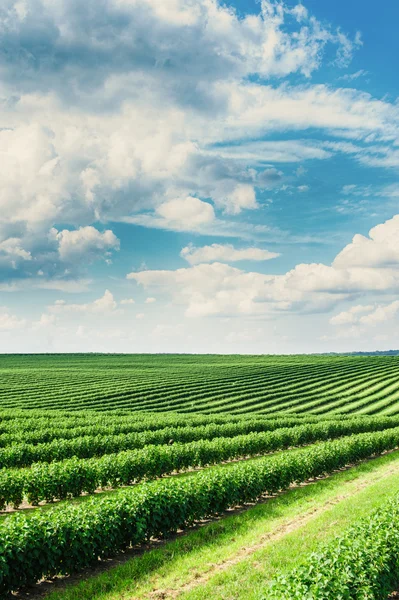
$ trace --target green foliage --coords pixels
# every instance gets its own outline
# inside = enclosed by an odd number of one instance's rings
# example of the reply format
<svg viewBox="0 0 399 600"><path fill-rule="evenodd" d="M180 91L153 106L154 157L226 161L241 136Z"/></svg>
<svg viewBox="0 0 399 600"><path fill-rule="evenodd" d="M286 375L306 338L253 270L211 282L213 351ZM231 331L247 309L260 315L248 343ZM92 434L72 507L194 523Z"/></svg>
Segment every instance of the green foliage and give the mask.
<svg viewBox="0 0 399 600"><path fill-rule="evenodd" d="M127 546L170 533L223 510L287 488L290 484L328 473L399 445L399 357L289 356L263 356L29 355L3 356L0 362L0 510L8 504L17 507L26 498L33 504L74 497L101 487L120 487L144 480L145 484L105 497L94 497L78 505L67 503L4 519L0 532L0 593L15 590L42 577L78 570ZM332 589L327 566L319 575L316 558L289 597L312 598L304 583L325 578L326 598L352 598L339 583L345 572L350 591L364 571L364 589L359 586L359 598L376 598L373 585L386 590L392 583L390 562L398 559L385 553L384 538L376 539L377 554L372 554L372 545L360 542L351 553L343 541L340 556L330 554L326 562L335 560L337 587ZM147 481L173 472L315 443L314 446L240 463L225 469L217 467L189 477ZM355 414L374 415L381 413L385 416L354 418Z"/></svg>
<svg viewBox="0 0 399 600"><path fill-rule="evenodd" d="M167 411L179 411L187 414L203 412L212 413L240 414L247 412L272 414L287 411L301 413L312 411L322 414L336 412L353 413L362 412L374 414L384 410L398 414L399 387L397 377L399 357L393 356L227 356L203 355L16 355L1 357L0 365L1 407L7 409L65 409L71 412L89 408L104 413L116 409L163 413Z"/></svg>
<svg viewBox="0 0 399 600"><path fill-rule="evenodd" d="M179 415L180 425L173 427L165 427L154 430L137 431L106 435L102 426L97 430L93 428L96 435L79 435L81 428L76 437L64 439L55 433L52 441L45 443L32 443L20 442L21 437L29 435L22 430L17 438L9 439L9 444L0 449L0 467L22 467L30 465L35 462L47 462L58 461L75 456L81 458L86 458L119 452L125 450L143 448L149 445L159 445L166 444L171 440L175 442L186 443L198 440L211 440L216 437L228 438L251 432L267 432L286 426L291 426L304 420L288 417L283 417L279 419L272 419L246 418L236 422L197 424L183 426L186 417ZM358 429L354 419L351 430L364 431L398 426L399 422L399 418L384 418L360 419ZM46 433L46 429L39 428L30 432L30 437L35 437L37 442ZM52 430L47 427L47 433Z"/></svg>
<svg viewBox="0 0 399 600"><path fill-rule="evenodd" d="M322 443L248 463L243 462L226 469L219 467L202 472L191 478L172 478L121 491L117 496L91 499L84 504L60 506L28 516L20 514L6 520L0 530L0 593L8 592L47 576L70 573L94 563L100 558L104 558L127 546L141 543L153 537L164 536L204 518L219 514L228 508L254 501L263 494L271 494L287 488L290 484L328 473L347 465L397 446L399 442L399 428L386 431L360 434Z"/></svg>
<svg viewBox="0 0 399 600"><path fill-rule="evenodd" d="M313 553L305 563L287 576L281 576L274 581L264 595L263 600L282 600L301 599L318 600L327 599L356 600L385 600L388 596L399 584L399 496L350 529L342 536L328 544L317 553Z"/></svg>
<svg viewBox="0 0 399 600"><path fill-rule="evenodd" d="M141 449L106 455L100 458L86 459L71 458L60 462L46 463L36 463L26 469L0 469L0 500L5 504L12 503L16 508L25 496L31 504L35 505L42 501L50 502L56 499L64 499L80 495L84 492L91 493L97 488L126 486L147 479L151 479L195 467L202 467L228 460L266 453L361 432L377 431L392 428L397 424L397 420L378 418L352 419L301 425L269 431L209 440L205 439L187 443L176 443L172 445L148 445ZM196 427L201 431L203 427Z"/></svg>

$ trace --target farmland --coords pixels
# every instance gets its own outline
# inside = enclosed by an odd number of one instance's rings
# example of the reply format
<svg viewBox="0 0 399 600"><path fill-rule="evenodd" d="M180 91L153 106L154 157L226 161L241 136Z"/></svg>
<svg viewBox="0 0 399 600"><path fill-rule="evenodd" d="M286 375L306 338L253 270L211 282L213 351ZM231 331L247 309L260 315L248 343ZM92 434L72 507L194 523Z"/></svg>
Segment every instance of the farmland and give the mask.
<svg viewBox="0 0 399 600"><path fill-rule="evenodd" d="M0 366L0 595L5 598L11 591L23 597L27 587L57 577L56 589L48 594L49 599L196 598L286 599L291 598L387 598L399 585L396 567L399 557L399 358L393 356L294 356L73 355L2 356ZM98 565L126 551L126 562L97 573ZM86 577L67 587L61 578L84 572ZM293 553L296 543L306 550ZM127 559L132 548L138 555Z"/></svg>
<svg viewBox="0 0 399 600"><path fill-rule="evenodd" d="M256 413L268 415L283 412L302 414L372 414L393 415L399 413L399 356L284 356L154 355L15 355L2 357L0 365L0 406L5 409L66 409L70 411L89 409L100 411L118 410L156 412L175 411L187 413L232 414Z"/></svg>

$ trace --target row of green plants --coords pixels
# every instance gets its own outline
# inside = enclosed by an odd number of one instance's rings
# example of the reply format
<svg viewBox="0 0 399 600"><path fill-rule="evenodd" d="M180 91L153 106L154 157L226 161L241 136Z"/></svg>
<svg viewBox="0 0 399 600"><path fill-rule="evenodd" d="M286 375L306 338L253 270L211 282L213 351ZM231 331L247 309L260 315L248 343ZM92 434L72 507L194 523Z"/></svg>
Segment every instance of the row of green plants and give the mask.
<svg viewBox="0 0 399 600"><path fill-rule="evenodd" d="M100 392L94 384L92 391L88 392L83 380L83 388L76 387L72 395L68 390L68 404L72 407L89 405L96 406L100 409L108 402L110 406L130 406L133 402L136 407L142 404L146 397L154 399L154 408L165 402L175 402L175 398L180 398L179 405L195 402L214 394L209 390L212 386L221 390L221 398L226 397L226 391L231 388L230 380L237 384L237 390L249 378L259 378L259 388L265 389L265 373L256 370L252 373L244 372L240 375L232 372L226 380L224 376L220 382L215 377L205 380L203 374L199 373L193 378L194 373L189 370L184 373L184 379L171 378L171 384L163 372L165 384L160 390L159 381L151 383L146 382L147 390L143 389L143 382L130 382L127 378L125 384L116 388L112 380L108 382L109 389L107 392L102 384ZM314 364L310 370L302 365L302 369L307 372L307 379L302 376L303 382L312 377L319 374L321 390L325 388L325 382L331 380L331 372L338 378L349 379L352 386L351 371L357 376L357 372L368 371L374 376L376 371L385 370L389 372L395 365L383 362L376 366L366 362L352 363L348 360L340 369L334 369L334 362L327 362L316 369ZM281 383L274 396L278 399L281 394L286 392L286 385L291 385L292 380L298 377L298 382L301 383L301 376L291 371L287 374L285 368L279 369L275 368L272 373L268 372L267 385L268 394L275 384L276 372L279 371L277 377ZM60 379L60 389L54 389L57 380L53 379L51 388L45 391L46 401L42 401L43 393L41 389L37 391L38 397L30 401L24 396L26 402L30 402L29 406L36 406L39 399L42 406L51 407L58 399L65 382L64 377ZM18 388L15 392L15 401L18 401ZM188 380L193 380L185 391ZM246 393L244 387L241 393ZM152 408L150 403L146 408ZM155 400L158 395L160 400Z"/></svg>
<svg viewBox="0 0 399 600"><path fill-rule="evenodd" d="M219 376L211 378L207 375L189 370L184 372L184 377L169 376L170 372L162 374L162 387L158 378L156 383L147 377L144 381L134 381L127 375L118 374L118 386L115 388L115 378L101 382L101 399L114 397L127 394L138 395L142 397L160 394L164 397L166 390L168 397L175 388L180 395L181 391L186 395L201 388L205 391L212 387L218 387L229 386L230 382L239 385L245 385L253 380L258 381L258 384L264 384L265 373L254 367L247 369L231 369L227 372L219 372ZM306 383L315 379L329 379L335 375L341 379L354 371L359 372L370 369L370 364L353 364L348 361L343 365L337 366L330 362L312 366L311 372L308 365L297 365L294 372L290 372L289 385L295 381ZM71 385L71 381L68 381L68 398L71 398L71 391L78 400L89 401L98 397L98 381L87 373L80 377L80 385ZM276 385L287 384L287 373L282 364L279 369L276 364L272 373L267 373L268 389L273 389ZM64 374L60 373L60 378L55 378L45 388L46 398L56 399L65 383ZM5 397L17 396L21 388L25 393L30 392L29 397L37 398L43 394L43 388L37 390L36 394L32 393L32 384L29 380L26 384L26 374L17 391L10 388L6 391ZM379 364L377 369L387 369L389 365ZM303 374L307 374L304 380ZM374 365L373 374L376 369Z"/></svg>
<svg viewBox="0 0 399 600"><path fill-rule="evenodd" d="M0 529L0 593L10 592L45 577L71 573L112 555L126 547L171 534L200 520L223 512L228 508L254 501L265 493L272 494L288 488L291 484L328 473L398 446L399 442L399 427L388 431L360 434L253 461L237 463L228 469L219 466L186 478L169 478L120 491L118 494L102 498L93 498L82 504L60 505L47 511L39 511L33 515L19 514L6 520Z"/></svg>
<svg viewBox="0 0 399 600"><path fill-rule="evenodd" d="M195 441L212 439L216 437L233 437L250 432L276 431L288 422L285 418L273 420L266 419L243 420L235 423L213 424L198 426L167 427L163 429L112 435L83 436L71 439L55 439L51 442L35 444L23 443L15 443L0 450L0 467L25 467L37 462L47 462L58 461L75 456L79 458L88 458L110 454L126 450L142 448L149 445L159 445L178 442L185 443ZM320 427L324 428L345 426L345 432L356 432L381 430L399 425L399 419L374 417L374 418L320 421ZM308 424L311 429L313 424Z"/></svg>
<svg viewBox="0 0 399 600"><path fill-rule="evenodd" d="M265 406L279 410L299 406L305 401L314 398L322 397L328 401L333 390L334 395L340 390L338 397L347 396L354 387L355 394L359 387L367 388L371 377L375 380L377 368L371 374L365 369L365 373L361 374L357 372L345 380L342 373L321 375L320 380L315 383L308 383L307 379L298 377L296 383L292 385L292 378L282 376L282 380L279 386L274 389L272 381L259 380L250 384L237 381L237 386L213 385L203 389L193 388L189 390L175 391L171 392L167 389L156 394L150 393L146 396L139 394L127 393L136 409L142 408L159 411L167 409L179 410L192 404L193 411L214 410L218 407L226 404L226 396L235 407L245 404L251 408L252 401L261 402ZM390 369L382 366L377 378L384 383L388 375L397 371L393 365ZM98 399L98 403L104 406L108 399L102 397ZM118 398L118 403L123 399ZM112 397L111 402L116 400Z"/></svg>
<svg viewBox="0 0 399 600"><path fill-rule="evenodd" d="M318 600L323 599L362 600L385 600L392 591L399 588L399 495L353 526L344 534L335 539L310 556L307 561L286 576L280 575L267 590L262 600L289 600L298 599Z"/></svg>
<svg viewBox="0 0 399 600"><path fill-rule="evenodd" d="M141 421L146 424L146 428L158 428L158 423L172 424L181 421L181 414L171 412L160 415L149 412L135 412L117 409L110 411L106 414L89 409L70 412L65 410L52 410L32 409L28 410L0 409L0 433L11 432L17 430L35 428L53 424L57 426L74 427L84 424L89 420L93 424L104 424L109 423L116 424L128 422L140 426ZM195 415L187 415L187 421L191 423L206 424L212 422L224 423L238 420L243 417L219 414L215 415L197 414Z"/></svg>
<svg viewBox="0 0 399 600"><path fill-rule="evenodd" d="M211 418L203 419L188 419L180 415L171 420L166 419L138 420L127 419L114 423L111 418L108 423L101 422L93 424L88 418L89 425L80 424L75 427L64 427L62 422L42 424L29 430L22 429L0 434L0 447L2 448L19 443L32 444L48 443L54 440L70 440L83 437L124 435L132 433L140 433L145 441L149 436L155 440L187 435L185 439L198 439L204 437L223 435L225 430L227 436L253 431L265 431L287 426L293 426L308 420L294 417L268 418L250 417L220 421ZM313 418L310 422L319 422Z"/></svg>
<svg viewBox="0 0 399 600"><path fill-rule="evenodd" d="M0 434L15 434L19 432L26 432L47 429L67 430L89 425L95 427L112 426L116 427L129 426L134 431L156 430L169 426L191 426L215 424L237 423L249 418L253 420L274 420L283 418L292 423L305 422L319 422L323 417L308 414L300 415L283 413L271 416L251 414L247 415L215 414L183 414L175 412L164 413L138 412L117 410L104 413L91 410L84 410L73 412L49 410L44 412L41 408L39 411L32 410L26 411L0 410Z"/></svg>
<svg viewBox="0 0 399 600"><path fill-rule="evenodd" d="M0 386L2 390L3 406L47 409L67 406L69 411L91 407L100 411L118 407L126 409L140 405L140 409L159 408L167 395L167 402L182 410L216 410L211 399L197 408L201 401L191 393L206 393L220 385L226 399L236 382L236 390L245 382L251 385L257 380L261 391L270 390L276 397L287 392L286 387L296 379L301 390L319 377L321 390L326 391L325 385L332 377L339 376L341 381L352 387L353 380L364 374L364 379L373 378L384 370L389 374L396 365L396 357L340 357L306 357L297 360L290 357L230 357L223 361L216 357L193 357L193 363L188 363L184 357L165 357L164 361L156 357L145 357L140 361L135 357L129 357L126 363L123 357L94 357L89 362L83 357L64 357L59 363L51 356L43 360L39 357L32 360L20 356L8 366L3 360L0 374ZM140 404L141 400L152 395L153 400L160 393L159 400L154 404ZM236 410L235 403L227 402L221 405L222 411ZM174 394L180 394L186 384L187 388L177 405L172 399ZM308 396L316 399L319 390L317 385ZM223 402L223 398L219 396L217 403ZM276 403L273 410L281 410ZM299 405L291 410L301 410ZM293 389L293 399L297 392ZM248 403L247 410L252 410Z"/></svg>
<svg viewBox="0 0 399 600"><path fill-rule="evenodd" d="M196 467L202 467L228 460L259 455L352 434L356 431L369 431L370 421L366 420L362 425L350 421L321 423L313 425L306 424L290 428L282 428L275 431L254 433L228 438L223 437L210 440L201 440L188 443L178 443L171 445L149 445L144 448L106 455L99 458L81 459L75 457L58 462L48 463L33 463L30 468L0 470L0 510L4 510L7 504L11 504L17 509L25 498L30 504L35 505L42 501L50 502L93 492L98 488L117 487L131 485L145 479L151 479ZM383 424L383 419L378 424L376 420L372 423L374 430Z"/></svg>

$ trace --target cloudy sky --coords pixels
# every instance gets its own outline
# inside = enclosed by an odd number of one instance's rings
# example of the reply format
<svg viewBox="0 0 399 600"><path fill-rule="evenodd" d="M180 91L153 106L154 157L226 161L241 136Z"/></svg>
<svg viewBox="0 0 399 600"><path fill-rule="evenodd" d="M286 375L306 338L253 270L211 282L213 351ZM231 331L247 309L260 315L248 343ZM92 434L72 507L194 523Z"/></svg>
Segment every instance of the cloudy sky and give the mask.
<svg viewBox="0 0 399 600"><path fill-rule="evenodd" d="M48 352L55 351L285 353L386 349L399 347L399 94L397 74L399 2L387 0L381 12L371 0L334 1L211 0L1 0L0 11L0 352Z"/></svg>

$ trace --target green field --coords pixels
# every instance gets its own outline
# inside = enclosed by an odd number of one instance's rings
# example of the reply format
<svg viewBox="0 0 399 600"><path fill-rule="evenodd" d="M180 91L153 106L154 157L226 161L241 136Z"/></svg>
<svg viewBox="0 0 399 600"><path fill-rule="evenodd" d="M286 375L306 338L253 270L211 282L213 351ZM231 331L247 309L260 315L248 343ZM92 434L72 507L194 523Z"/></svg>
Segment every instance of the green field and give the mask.
<svg viewBox="0 0 399 600"><path fill-rule="evenodd" d="M385 599L399 587L399 385L399 358L392 356L303 356L87 355L9 355L0 358L0 598L44 594L51 600L117 600L137 598L207 598L252 600L329 599ZM129 550L122 565L111 560Z"/></svg>
<svg viewBox="0 0 399 600"><path fill-rule="evenodd" d="M157 412L166 411L241 414L245 413L268 414L283 412L322 414L399 414L399 356L255 356L185 355L111 355L4 355L0 357L0 408L92 410L107 411L114 409Z"/></svg>

